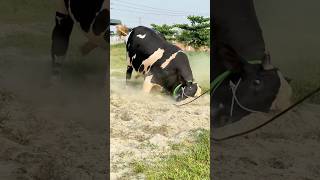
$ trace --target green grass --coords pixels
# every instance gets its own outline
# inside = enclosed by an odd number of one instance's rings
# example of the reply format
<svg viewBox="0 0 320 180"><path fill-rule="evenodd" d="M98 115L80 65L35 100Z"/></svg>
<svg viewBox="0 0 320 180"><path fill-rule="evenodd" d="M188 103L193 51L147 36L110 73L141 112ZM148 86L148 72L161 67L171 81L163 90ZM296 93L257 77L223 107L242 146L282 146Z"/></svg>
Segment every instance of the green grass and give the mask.
<svg viewBox="0 0 320 180"><path fill-rule="evenodd" d="M110 63L111 69L123 69L125 70L127 66L126 59L126 54L125 45L124 43L120 43L122 44L111 45L110 50Z"/></svg>
<svg viewBox="0 0 320 180"><path fill-rule="evenodd" d="M143 173L147 179L152 180L162 179L183 180L202 180L209 179L210 173L210 134L208 130L203 130L196 135L195 141L191 144L187 143L183 144L175 144L171 146L174 153L163 157L161 160L151 163L147 163L140 161L132 163L134 172L138 174Z"/></svg>

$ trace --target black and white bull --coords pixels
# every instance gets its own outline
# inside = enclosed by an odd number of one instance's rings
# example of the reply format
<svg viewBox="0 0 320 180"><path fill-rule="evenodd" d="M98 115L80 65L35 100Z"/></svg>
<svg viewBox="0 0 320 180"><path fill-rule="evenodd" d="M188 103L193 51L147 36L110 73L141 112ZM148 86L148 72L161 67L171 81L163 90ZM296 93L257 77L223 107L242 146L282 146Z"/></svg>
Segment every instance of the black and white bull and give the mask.
<svg viewBox="0 0 320 180"><path fill-rule="evenodd" d="M211 75L213 92L211 94L211 118L213 127L220 127L239 120L251 113L258 112L268 112L271 110L280 110L289 106L290 101L291 89L288 83L278 69L271 65L270 59L270 55L266 53L264 40L255 11L253 0L215 0L213 5L214 23L214 40L213 62L211 68Z"/></svg>
<svg viewBox="0 0 320 180"><path fill-rule="evenodd" d="M53 71L55 75L60 73L62 64L66 54L68 48L70 36L75 23L78 24L81 29L88 38L88 42L83 45L81 49L83 55L88 54L90 51L99 46L103 48L107 48L109 41L109 27L110 21L109 4L109 0L57 0L57 6L55 18L55 26L53 30L52 37L52 44L51 51Z"/></svg>
<svg viewBox="0 0 320 180"><path fill-rule="evenodd" d="M165 40L165 38L159 33L152 29L143 26L139 26L132 29L126 36L126 47L128 58L128 63L126 75L127 82L131 77L133 70L144 75L145 78L143 86L143 90L146 92L150 92L154 87L158 87L162 88L168 92L173 94L177 101L181 101L190 97L196 97L200 95L201 89L198 84L193 82L194 80L192 72L187 55L179 48Z"/></svg>

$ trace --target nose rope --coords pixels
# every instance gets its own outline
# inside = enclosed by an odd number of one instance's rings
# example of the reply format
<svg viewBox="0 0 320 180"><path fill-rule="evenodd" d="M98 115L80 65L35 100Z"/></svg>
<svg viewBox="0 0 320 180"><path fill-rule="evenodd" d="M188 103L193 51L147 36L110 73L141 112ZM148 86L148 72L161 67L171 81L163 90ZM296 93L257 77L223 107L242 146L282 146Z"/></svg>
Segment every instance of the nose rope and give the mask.
<svg viewBox="0 0 320 180"><path fill-rule="evenodd" d="M273 122L283 115L291 110L311 97L316 94L320 92L320 87L318 87L318 88L311 92L301 99L284 110L275 115L271 118L263 123L253 128L243 132L238 133L228 136L221 138L215 138L214 136L210 138L215 142L220 142L238 137L246 135L255 131Z"/></svg>
<svg viewBox="0 0 320 180"><path fill-rule="evenodd" d="M177 105L175 106L183 106L191 103L203 96L207 93L209 92L213 95L215 92L225 79L225 78L231 74L231 72L229 71L227 71L218 76L215 80L210 83L210 89L208 89L208 90L204 92L200 95L192 100L183 104Z"/></svg>
<svg viewBox="0 0 320 180"><path fill-rule="evenodd" d="M216 90L222 83L232 72L228 70L221 74L212 81L211 81L210 85L210 89L206 91L199 96L192 100L188 102L177 106L183 106L189 104L194 101L198 99L202 96L209 92L210 92L211 96L213 96ZM253 60L248 62L250 64L260 64L263 63L259 60ZM235 100L239 102L236 103L243 109L247 109L247 108L241 105L238 100L237 97L235 97ZM254 111L249 109L248 108L249 112ZM256 112L255 110L254 112Z"/></svg>
<svg viewBox="0 0 320 180"><path fill-rule="evenodd" d="M234 84L230 79L230 82L229 82L232 93L232 100L230 110L230 117L234 116L233 115L234 106L235 102L236 102L238 106L244 110L249 112L252 113L257 113L261 111L257 111L246 107L241 104L236 95L237 90L241 82L242 78L240 78L237 83L238 84Z"/></svg>
<svg viewBox="0 0 320 180"><path fill-rule="evenodd" d="M187 87L182 87L182 95L187 97L188 98L193 97L191 96L187 96L189 95L185 94L185 88Z"/></svg>

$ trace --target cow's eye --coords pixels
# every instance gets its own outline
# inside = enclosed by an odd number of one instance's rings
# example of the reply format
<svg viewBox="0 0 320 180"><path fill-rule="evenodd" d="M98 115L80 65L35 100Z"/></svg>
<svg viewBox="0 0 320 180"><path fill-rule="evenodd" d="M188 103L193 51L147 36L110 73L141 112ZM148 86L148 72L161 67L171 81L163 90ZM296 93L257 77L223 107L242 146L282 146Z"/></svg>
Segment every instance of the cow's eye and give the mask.
<svg viewBox="0 0 320 180"><path fill-rule="evenodd" d="M260 85L261 83L262 82L258 79L257 79L255 80L254 81L254 85Z"/></svg>

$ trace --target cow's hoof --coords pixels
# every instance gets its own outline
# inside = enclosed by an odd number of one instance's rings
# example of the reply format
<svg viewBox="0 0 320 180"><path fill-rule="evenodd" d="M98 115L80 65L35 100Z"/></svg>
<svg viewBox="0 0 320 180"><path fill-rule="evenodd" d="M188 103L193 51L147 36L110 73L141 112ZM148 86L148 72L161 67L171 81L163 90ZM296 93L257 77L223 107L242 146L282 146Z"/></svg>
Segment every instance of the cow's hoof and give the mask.
<svg viewBox="0 0 320 180"><path fill-rule="evenodd" d="M52 85L56 85L60 83L62 79L60 72L59 74L55 73L53 73L50 78L50 84Z"/></svg>

